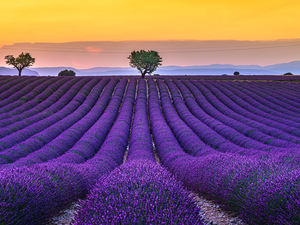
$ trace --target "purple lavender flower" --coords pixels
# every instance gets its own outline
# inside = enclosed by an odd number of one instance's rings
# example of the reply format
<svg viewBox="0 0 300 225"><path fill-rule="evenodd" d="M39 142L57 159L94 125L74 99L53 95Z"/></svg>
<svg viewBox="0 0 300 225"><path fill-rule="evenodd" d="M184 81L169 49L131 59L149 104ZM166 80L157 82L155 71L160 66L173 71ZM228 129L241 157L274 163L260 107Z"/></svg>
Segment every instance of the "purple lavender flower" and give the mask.
<svg viewBox="0 0 300 225"><path fill-rule="evenodd" d="M200 209L197 207L195 202L188 191L173 176L160 166L148 160L133 160L117 168L108 175L97 182L95 186L91 191L77 216L74 222L76 225L97 224L196 224L203 224L198 214Z"/></svg>

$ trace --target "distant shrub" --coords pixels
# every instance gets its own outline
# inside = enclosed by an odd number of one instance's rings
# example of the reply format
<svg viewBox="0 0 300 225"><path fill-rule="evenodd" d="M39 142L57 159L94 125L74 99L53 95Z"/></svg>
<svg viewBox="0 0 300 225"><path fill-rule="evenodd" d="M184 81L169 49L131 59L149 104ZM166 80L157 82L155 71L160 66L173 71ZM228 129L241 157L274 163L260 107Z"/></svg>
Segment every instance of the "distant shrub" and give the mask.
<svg viewBox="0 0 300 225"><path fill-rule="evenodd" d="M239 75L241 74L237 71L236 70L233 74L237 76L238 75Z"/></svg>
<svg viewBox="0 0 300 225"><path fill-rule="evenodd" d="M295 75L290 72L288 72L283 74L284 75Z"/></svg>
<svg viewBox="0 0 300 225"><path fill-rule="evenodd" d="M220 76L227 76L227 74L223 74Z"/></svg>
<svg viewBox="0 0 300 225"><path fill-rule="evenodd" d="M75 76L76 74L74 71L70 70L66 70L68 69L61 71L60 71L58 75L59 76Z"/></svg>

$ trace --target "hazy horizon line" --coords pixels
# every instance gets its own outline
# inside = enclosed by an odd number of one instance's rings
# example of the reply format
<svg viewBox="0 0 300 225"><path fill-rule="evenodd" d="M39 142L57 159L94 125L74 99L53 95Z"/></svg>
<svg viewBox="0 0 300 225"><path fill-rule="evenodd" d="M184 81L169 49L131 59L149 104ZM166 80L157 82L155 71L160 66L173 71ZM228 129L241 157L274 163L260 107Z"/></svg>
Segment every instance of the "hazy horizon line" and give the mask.
<svg viewBox="0 0 300 225"><path fill-rule="evenodd" d="M149 39L141 40L94 40L76 41L56 42L16 42L12 44L3 44L0 48L0 50L3 46L7 46L17 44L56 44L75 43L81 43L90 42L88 43L95 42L177 42L184 41L197 42L216 41L239 41L258 42L262 42L281 41L289 41L300 40L300 36L299 38L279 39L259 39L255 40L247 39L206 39L202 40L198 39L165 39L147 40Z"/></svg>
<svg viewBox="0 0 300 225"><path fill-rule="evenodd" d="M292 60L294 61L290 61L279 63L275 63L263 66L256 64L239 64L221 63L203 64L202 65L198 64L191 65L185 66L172 64L168 65L163 65L158 68L169 66L184 67L203 66L222 65L242 66L256 66L265 67L273 65L288 63L295 62L300 62L300 60ZM70 66L61 65L57 66L32 66L27 69L34 68L53 68L60 67L69 68L73 68L79 70L84 70L94 68L133 68L129 66L95 66L87 68L76 68L76 66ZM14 67L10 66L2 66L6 68L10 68L14 69Z"/></svg>

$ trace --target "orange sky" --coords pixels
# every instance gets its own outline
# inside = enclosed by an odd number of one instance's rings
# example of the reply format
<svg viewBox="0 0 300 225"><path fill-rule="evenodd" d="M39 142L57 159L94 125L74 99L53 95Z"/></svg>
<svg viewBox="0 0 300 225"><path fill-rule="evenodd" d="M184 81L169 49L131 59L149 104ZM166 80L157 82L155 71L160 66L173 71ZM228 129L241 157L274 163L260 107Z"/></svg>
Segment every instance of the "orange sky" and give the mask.
<svg viewBox="0 0 300 225"><path fill-rule="evenodd" d="M134 0L49 0L45 1L37 0L11 0L1 2L0 13L0 46L16 43L28 42L32 43L39 42L50 42L93 41L146 40L267 40L300 38L299 22L300 18L300 0L253 0L249 1L233 0L170 0L154 0L150 1Z"/></svg>

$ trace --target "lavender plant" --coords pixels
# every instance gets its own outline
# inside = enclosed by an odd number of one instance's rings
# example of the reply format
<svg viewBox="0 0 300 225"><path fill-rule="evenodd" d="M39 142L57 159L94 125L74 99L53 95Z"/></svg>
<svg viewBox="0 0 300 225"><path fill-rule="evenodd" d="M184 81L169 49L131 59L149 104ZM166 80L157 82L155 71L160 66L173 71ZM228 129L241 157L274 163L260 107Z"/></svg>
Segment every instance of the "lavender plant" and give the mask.
<svg viewBox="0 0 300 225"><path fill-rule="evenodd" d="M95 224L196 224L203 224L198 214L199 210L196 205L195 201L190 194L173 176L160 166L156 164L151 160L142 160L136 159L117 168L104 178L99 180L88 196L80 211L75 218L74 224L78 225Z"/></svg>
<svg viewBox="0 0 300 225"><path fill-rule="evenodd" d="M280 101L273 97L267 95L260 91L256 89L250 89L248 85L244 85L246 86L242 88L245 90L251 91L252 94L251 95L254 99L268 107L275 111L277 111L287 115L287 116L291 116L295 117L299 116L299 109L295 109L291 106L281 101ZM240 87L235 86L236 89L237 87L240 91Z"/></svg>
<svg viewBox="0 0 300 225"><path fill-rule="evenodd" d="M131 131L127 161L131 162L129 161L140 159L146 159L150 161L155 162L151 137L147 113L147 94L146 83L144 79L139 79L138 83L137 98L136 96L134 116Z"/></svg>
<svg viewBox="0 0 300 225"><path fill-rule="evenodd" d="M223 101L224 105L225 104L233 110L237 108L236 105L243 108L245 110L238 110L239 114L243 115L249 118L254 121L258 121L260 123L250 123L254 127L257 125L259 129L261 127L258 125L264 124L268 126L270 131L269 132L263 129L261 129L262 132L266 132L271 135L281 138L281 137L288 138L287 140L291 141L296 138L292 136L297 136L297 131L296 127L299 126L293 118L287 118L284 114L278 113L280 114L274 114L274 110L265 110L265 106L252 99L251 97L240 92L237 94L233 92L228 89L226 84L210 83L209 84L214 86L218 88L223 93L218 96L224 99L226 95L231 101ZM282 131L286 133L287 134L282 134ZM205 81L204 85L208 84ZM277 127L273 130L272 127ZM248 124L246 121L243 123ZM260 126L263 128L266 126ZM230 103L235 102L236 104Z"/></svg>
<svg viewBox="0 0 300 225"><path fill-rule="evenodd" d="M29 167L16 168L0 170L0 222L4 225L27 224L45 224L48 219L55 215L63 208L75 200L83 196L87 193L87 189L85 175L77 168L71 165L49 164L42 164Z"/></svg>
<svg viewBox="0 0 300 225"><path fill-rule="evenodd" d="M48 143L54 138L69 127L84 115L86 114L89 109L94 104L91 102L87 103L88 108L84 105L77 110L76 109L83 103L86 98L86 92L91 90L95 84L93 81L90 81L77 95L63 110L50 117L47 119L28 127L27 128L1 139L0 143L1 145L0 149L5 151L0 153L1 162L0 164L10 163L20 158L25 156L29 153L34 151L40 148L47 143ZM32 137L30 136L35 135Z"/></svg>
<svg viewBox="0 0 300 225"><path fill-rule="evenodd" d="M8 98L16 92L23 88L27 85L28 85L32 82L34 82L38 80L38 78L36 77L28 77L30 78L20 80L16 80L12 82L10 82L6 85L3 85L0 89L1 93L0 95L0 99L1 101Z"/></svg>
<svg viewBox="0 0 300 225"><path fill-rule="evenodd" d="M12 110L8 109L9 112L4 113L0 115L0 127L4 127L22 120L29 117L36 116L40 112L46 109L43 113L49 116L49 113L46 113L58 104L58 99L62 100L61 104L61 108L65 106L65 102L70 100L75 96L72 96L74 90L71 91L70 88L73 86L74 89L78 91L80 87L78 84L74 85L75 83L80 81L75 79L67 82L66 80L60 80L59 82L49 86L42 94L30 101L20 105ZM69 100L65 99L68 96Z"/></svg>
<svg viewBox="0 0 300 225"><path fill-rule="evenodd" d="M74 145L89 129L99 118L102 114L107 106L110 99L110 96L117 81L113 80L106 86L108 80L102 79L94 88L89 96L93 97L89 99L93 105L90 111L81 119L73 125L68 129L55 138L50 142L38 150L30 154L26 157L24 157L9 165L11 167L29 165L43 162L48 161L56 157L58 157L74 146Z"/></svg>
<svg viewBox="0 0 300 225"><path fill-rule="evenodd" d="M44 88L51 84L55 80L47 78L42 78L44 79L38 79L27 85L15 92L7 98L1 101L0 103L0 107L3 107L19 99L25 99L29 98L29 95L35 94L37 90L38 91L42 91L44 89L42 89L38 86L44 87ZM47 86L44 85L46 84Z"/></svg>
<svg viewBox="0 0 300 225"><path fill-rule="evenodd" d="M102 115L91 127L74 145L72 148L71 148L63 155L54 160L57 162L63 162L82 163L91 158L95 155L103 143L109 131L114 123L118 113L123 96L127 80L123 79L121 84L116 88L115 94ZM111 86L111 91L107 93L108 94L107 98L111 98L111 95L118 81L120 80L116 79L111 83L115 86Z"/></svg>
<svg viewBox="0 0 300 225"><path fill-rule="evenodd" d="M240 106L234 104L234 107L226 107L232 102L223 95L219 96L217 91L214 88L211 92L207 89L199 82L192 82L195 86L199 88L207 100L207 107L205 107L206 111L213 117L225 124L229 127L231 127L247 137L250 136L251 140L246 142L258 149L260 148L260 143L270 145L278 147L293 148L293 147L297 148L298 146L290 142L273 137L267 134L274 132L275 129L270 128L263 124L256 124L260 129L254 129L252 124L256 122L251 120L250 120L248 115L252 113L247 113L247 117L241 116L239 112L244 111ZM201 99L197 99L198 103L204 101L202 97ZM246 124L252 125L248 127ZM299 143L300 139L295 143ZM261 129L264 133L260 131Z"/></svg>
<svg viewBox="0 0 300 225"><path fill-rule="evenodd" d="M166 86L163 81L157 80L158 87L160 92L160 100L162 108L163 113L167 122L176 138L183 149L188 153L194 156L199 156L209 152L210 153L214 152L215 150L206 144L193 132L191 128L186 125L181 119L175 109L172 103ZM171 90L172 94L174 93L174 90Z"/></svg>

